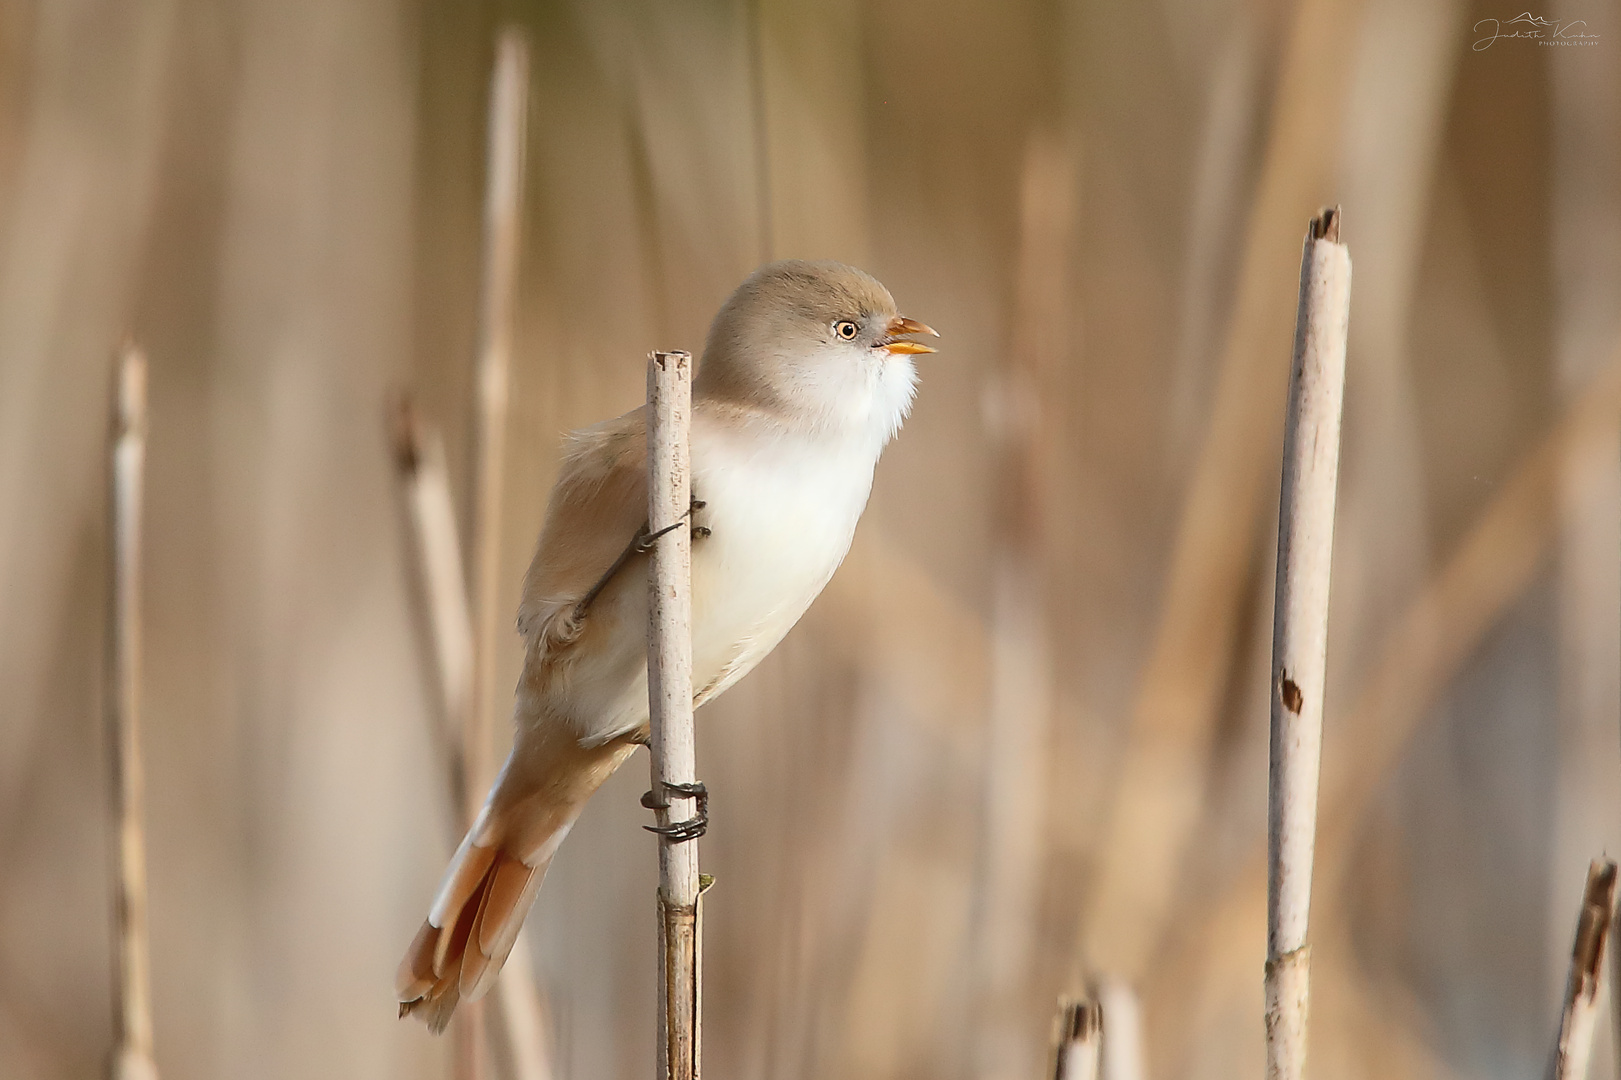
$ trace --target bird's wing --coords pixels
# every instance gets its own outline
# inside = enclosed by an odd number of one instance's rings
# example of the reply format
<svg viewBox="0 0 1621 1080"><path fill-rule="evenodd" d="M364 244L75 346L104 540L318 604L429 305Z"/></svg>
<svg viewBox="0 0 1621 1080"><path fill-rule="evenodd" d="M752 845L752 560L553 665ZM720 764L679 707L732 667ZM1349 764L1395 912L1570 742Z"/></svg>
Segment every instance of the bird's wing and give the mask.
<svg viewBox="0 0 1621 1080"><path fill-rule="evenodd" d="M529 662L544 664L579 638L583 620L576 615L579 603L619 558L647 520L647 484L645 408L638 409L570 435L559 477L553 490L538 545L524 582L517 626L528 643Z"/></svg>

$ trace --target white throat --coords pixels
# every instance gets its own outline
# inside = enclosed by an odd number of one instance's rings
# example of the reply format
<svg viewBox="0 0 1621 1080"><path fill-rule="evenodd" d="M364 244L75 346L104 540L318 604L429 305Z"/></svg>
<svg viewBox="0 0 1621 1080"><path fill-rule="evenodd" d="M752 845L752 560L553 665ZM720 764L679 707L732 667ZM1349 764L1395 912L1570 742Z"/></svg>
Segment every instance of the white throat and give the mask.
<svg viewBox="0 0 1621 1080"><path fill-rule="evenodd" d="M786 401L793 418L823 437L839 442L858 442L874 456L896 435L909 414L918 378L910 357L891 356L880 351L833 346L834 355L783 364L778 391Z"/></svg>

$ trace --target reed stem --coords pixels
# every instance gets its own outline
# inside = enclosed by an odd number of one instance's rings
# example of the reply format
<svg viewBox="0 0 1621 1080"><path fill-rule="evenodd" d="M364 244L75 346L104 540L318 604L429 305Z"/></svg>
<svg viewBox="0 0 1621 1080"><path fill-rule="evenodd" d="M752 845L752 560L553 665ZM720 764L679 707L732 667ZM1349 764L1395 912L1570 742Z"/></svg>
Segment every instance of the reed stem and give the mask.
<svg viewBox="0 0 1621 1080"><path fill-rule="evenodd" d="M692 364L686 352L655 352L650 359L648 379L649 531L654 537L649 578L649 695L652 798L661 828L693 819L698 811L696 800L670 785L695 785L696 777L692 682L690 529L684 526L691 507L689 440ZM696 840L659 836L660 983L659 1077L669 1080L696 1080L699 1074L700 1048L699 991L701 942L698 915L700 886Z"/></svg>
<svg viewBox="0 0 1621 1080"><path fill-rule="evenodd" d="M115 954L115 1046L109 1068L111 1080L157 1080L154 1054L144 821L144 778L140 733L142 622L141 618L142 524L147 427L147 365L142 351L126 343L117 361L110 454L111 577L106 708L112 759L110 774L112 826L116 840L114 944Z"/></svg>
<svg viewBox="0 0 1621 1080"><path fill-rule="evenodd" d="M1055 1025L1053 1070L1053 1080L1099 1080L1103 1037L1101 1007L1096 999L1088 997L1080 999L1061 998Z"/></svg>
<svg viewBox="0 0 1621 1080"><path fill-rule="evenodd" d="M1314 218L1305 241L1284 442L1274 618L1269 787L1268 944L1265 984L1268 1080L1299 1080L1305 1070L1310 958L1307 931L1315 844L1330 575L1343 396L1351 266L1347 249L1338 242L1340 220L1337 208Z"/></svg>
<svg viewBox="0 0 1621 1080"><path fill-rule="evenodd" d="M1604 969L1604 958L1611 927L1615 917L1617 886L1617 863L1606 858L1591 861L1577 924L1558 1036L1550 1072L1553 1080L1583 1080L1587 1076L1593 1036L1598 1016L1598 993Z"/></svg>

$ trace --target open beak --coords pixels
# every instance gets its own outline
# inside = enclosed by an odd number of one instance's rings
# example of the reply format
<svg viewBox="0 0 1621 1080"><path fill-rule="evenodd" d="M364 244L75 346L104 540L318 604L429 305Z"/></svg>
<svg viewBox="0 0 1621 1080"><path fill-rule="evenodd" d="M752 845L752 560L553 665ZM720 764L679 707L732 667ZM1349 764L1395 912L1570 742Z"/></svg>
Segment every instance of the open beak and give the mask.
<svg viewBox="0 0 1621 1080"><path fill-rule="evenodd" d="M887 325L885 338L879 345L893 355L921 354L937 352L933 347L914 341L901 339L901 335L910 335L925 334L936 337L940 336L937 331L925 324L902 316L897 316Z"/></svg>

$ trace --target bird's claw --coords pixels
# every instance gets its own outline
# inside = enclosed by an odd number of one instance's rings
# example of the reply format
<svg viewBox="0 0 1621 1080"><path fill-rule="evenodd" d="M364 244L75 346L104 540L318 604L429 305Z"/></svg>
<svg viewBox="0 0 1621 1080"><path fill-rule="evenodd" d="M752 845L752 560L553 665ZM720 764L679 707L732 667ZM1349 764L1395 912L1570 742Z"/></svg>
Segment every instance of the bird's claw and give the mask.
<svg viewBox="0 0 1621 1080"><path fill-rule="evenodd" d="M692 783L679 783L665 782L661 785L666 792L680 796L694 799L696 803L695 814L691 819L666 825L642 826L646 830L664 837L672 843L681 843L699 838L707 833L708 817L708 790L700 780ZM670 803L665 799L661 799L652 789L641 796L641 804L646 808L654 810L668 810Z"/></svg>
<svg viewBox="0 0 1621 1080"><path fill-rule="evenodd" d="M695 499L690 502L689 508L678 521L655 532L648 532L645 526L635 541L635 550L643 553L650 552L659 538L679 528L683 521L694 519L697 512L707 506L706 502ZM711 530L705 526L692 525L691 535L696 538L703 538L711 535Z"/></svg>

